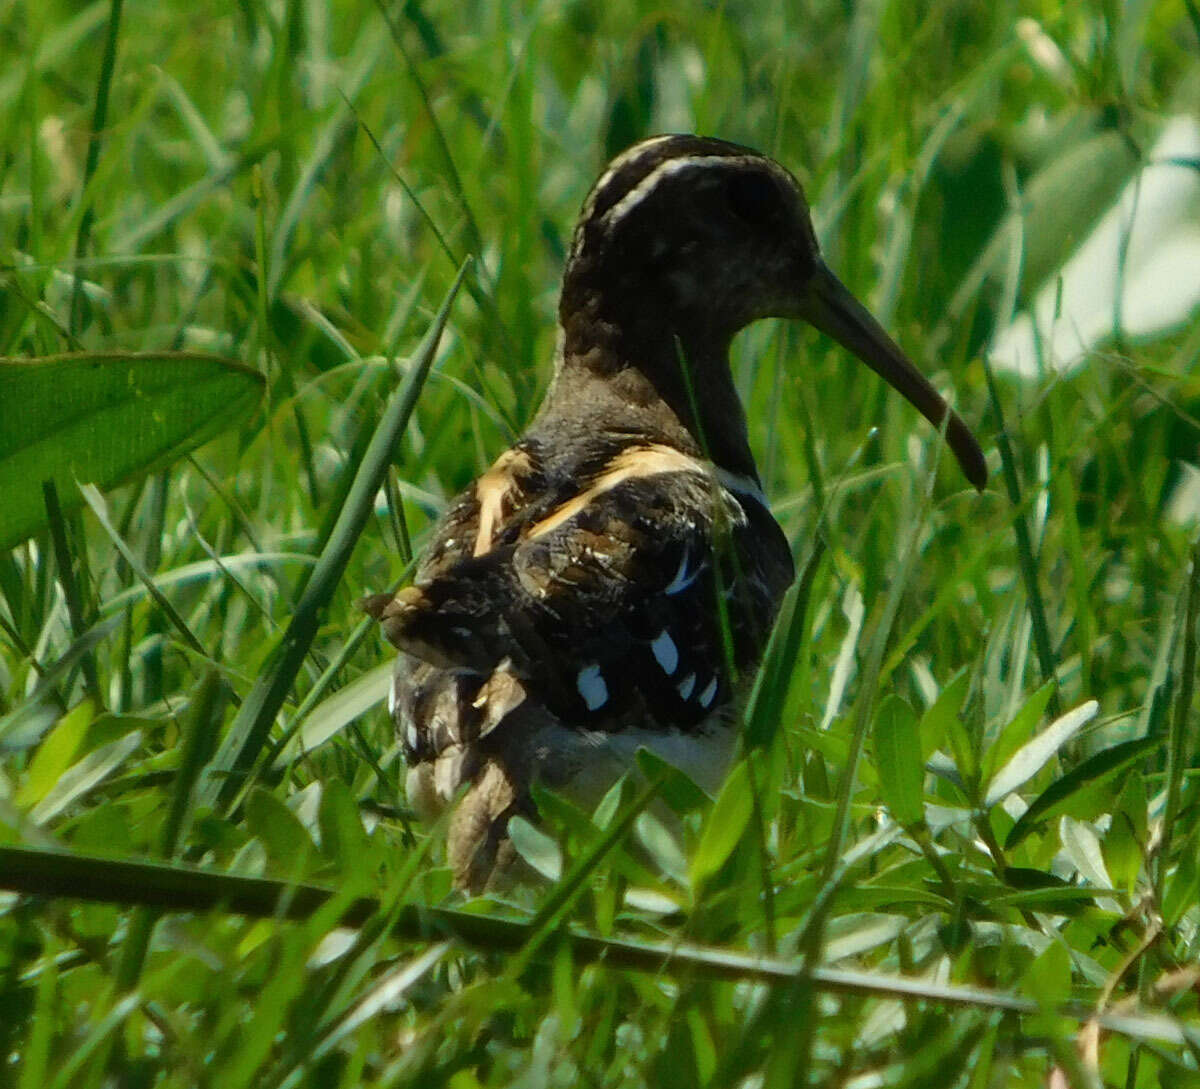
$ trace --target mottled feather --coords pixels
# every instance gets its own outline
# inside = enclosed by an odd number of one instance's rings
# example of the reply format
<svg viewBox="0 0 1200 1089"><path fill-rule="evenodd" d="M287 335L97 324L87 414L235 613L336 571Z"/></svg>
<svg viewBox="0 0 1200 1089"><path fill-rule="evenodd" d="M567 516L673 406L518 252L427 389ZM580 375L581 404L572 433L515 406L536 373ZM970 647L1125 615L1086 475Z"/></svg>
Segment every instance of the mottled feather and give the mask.
<svg viewBox="0 0 1200 1089"><path fill-rule="evenodd" d="M391 703L409 769L408 797L428 815L457 800L446 849L459 886L477 892L510 870L513 852L505 830L513 814L535 815L529 788L534 781L591 799L628 766L638 745L649 745L708 789L716 789L734 744L738 709L793 574L789 548L763 497L727 352L736 332L761 316L804 317L831 334L901 390L944 433L970 480L980 487L987 476L983 455L963 423L823 264L800 186L784 167L746 147L682 134L646 140L612 161L586 200L568 257L559 304L560 344L553 383L530 431L449 506L433 533L411 587L364 602L399 651Z"/></svg>

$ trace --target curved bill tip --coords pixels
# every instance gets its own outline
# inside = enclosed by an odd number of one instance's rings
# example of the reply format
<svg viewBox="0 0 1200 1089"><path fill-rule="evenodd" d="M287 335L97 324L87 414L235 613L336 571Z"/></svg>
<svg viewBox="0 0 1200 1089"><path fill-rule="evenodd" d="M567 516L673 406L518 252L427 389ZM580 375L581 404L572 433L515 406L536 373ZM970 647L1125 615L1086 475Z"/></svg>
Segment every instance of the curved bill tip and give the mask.
<svg viewBox="0 0 1200 1089"><path fill-rule="evenodd" d="M986 485L988 474L985 457L979 443L965 423L949 406L928 380L921 374L869 312L823 263L818 262L800 310L800 316L835 340L882 377L908 400L935 427L944 431L947 442L967 480L981 492Z"/></svg>

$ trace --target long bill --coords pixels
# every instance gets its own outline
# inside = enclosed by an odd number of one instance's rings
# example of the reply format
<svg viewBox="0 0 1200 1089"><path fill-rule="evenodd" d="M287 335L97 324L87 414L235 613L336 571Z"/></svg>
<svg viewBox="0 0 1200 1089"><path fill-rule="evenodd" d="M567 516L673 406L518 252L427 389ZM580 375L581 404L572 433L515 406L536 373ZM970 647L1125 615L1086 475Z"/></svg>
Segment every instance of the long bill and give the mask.
<svg viewBox="0 0 1200 1089"><path fill-rule="evenodd" d="M809 283L809 291L801 310L801 316L818 329L830 336L870 367L906 398L940 432L944 426L946 439L968 481L981 491L986 485L987 469L983 452L971 431L931 384L916 368L868 311L823 263L819 263Z"/></svg>

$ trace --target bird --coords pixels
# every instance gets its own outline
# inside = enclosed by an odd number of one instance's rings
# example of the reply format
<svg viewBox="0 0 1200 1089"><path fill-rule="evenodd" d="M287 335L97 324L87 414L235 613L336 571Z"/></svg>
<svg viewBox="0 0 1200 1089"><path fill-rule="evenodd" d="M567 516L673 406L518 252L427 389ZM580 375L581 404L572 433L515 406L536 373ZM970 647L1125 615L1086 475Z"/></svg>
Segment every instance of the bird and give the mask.
<svg viewBox="0 0 1200 1089"><path fill-rule="evenodd" d="M408 803L424 820L448 813L446 856L456 886L468 895L504 888L520 865L507 828L515 815L535 821L534 782L588 806L596 802L645 746L715 794L736 752L739 715L794 570L791 548L764 495L728 358L733 335L765 317L805 320L837 341L905 396L943 435L968 481L982 491L987 478L986 458L968 427L822 260L804 193L792 173L768 155L713 137L669 133L638 142L610 162L585 198L563 270L554 376L529 429L450 505L435 526L409 586L361 601L399 653L388 701L407 766Z"/></svg>

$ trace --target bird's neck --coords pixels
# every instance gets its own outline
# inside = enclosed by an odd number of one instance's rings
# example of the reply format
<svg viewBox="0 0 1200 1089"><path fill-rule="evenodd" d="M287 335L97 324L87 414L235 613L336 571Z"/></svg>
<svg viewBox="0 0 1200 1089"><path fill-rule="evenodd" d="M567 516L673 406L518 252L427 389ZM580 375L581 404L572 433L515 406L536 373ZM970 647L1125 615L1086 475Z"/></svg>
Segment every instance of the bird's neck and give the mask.
<svg viewBox="0 0 1200 1089"><path fill-rule="evenodd" d="M695 456L702 456L732 473L758 479L748 440L745 414L729 369L728 352L732 334L699 317L692 321L670 321L661 313L624 312L618 320L594 307L567 311L563 308L561 349L555 377L538 418L541 424L562 429L574 426L647 437L653 441L664 441Z"/></svg>

